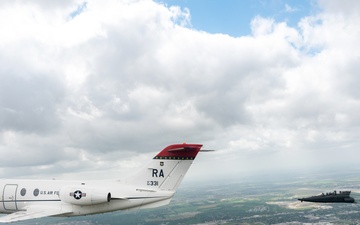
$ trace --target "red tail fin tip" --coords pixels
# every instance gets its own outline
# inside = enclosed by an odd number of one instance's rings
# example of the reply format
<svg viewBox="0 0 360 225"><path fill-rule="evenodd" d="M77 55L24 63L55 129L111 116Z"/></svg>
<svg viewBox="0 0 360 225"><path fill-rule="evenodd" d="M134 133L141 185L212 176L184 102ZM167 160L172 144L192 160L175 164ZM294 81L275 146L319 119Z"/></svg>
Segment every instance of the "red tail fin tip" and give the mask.
<svg viewBox="0 0 360 225"><path fill-rule="evenodd" d="M180 159L178 158L185 159L194 159L200 150L202 146L201 144L188 144L184 143L182 144L175 144L168 146L155 156L154 159Z"/></svg>

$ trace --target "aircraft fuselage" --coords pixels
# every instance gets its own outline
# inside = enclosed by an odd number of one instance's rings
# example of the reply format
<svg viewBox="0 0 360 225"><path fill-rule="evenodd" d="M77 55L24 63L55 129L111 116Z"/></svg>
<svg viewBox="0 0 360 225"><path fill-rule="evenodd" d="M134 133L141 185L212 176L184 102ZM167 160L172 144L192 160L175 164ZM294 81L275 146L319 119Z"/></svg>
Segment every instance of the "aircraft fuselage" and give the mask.
<svg viewBox="0 0 360 225"><path fill-rule="evenodd" d="M26 208L28 204L35 205L45 205L50 208L53 206L59 206L71 212L63 215L67 216L85 215L119 210L131 208L140 208L145 205L169 199L173 196L174 192L148 189L142 189L123 184L119 181L72 181L50 180L40 180L35 182L27 180L0 180L0 213L12 213Z"/></svg>

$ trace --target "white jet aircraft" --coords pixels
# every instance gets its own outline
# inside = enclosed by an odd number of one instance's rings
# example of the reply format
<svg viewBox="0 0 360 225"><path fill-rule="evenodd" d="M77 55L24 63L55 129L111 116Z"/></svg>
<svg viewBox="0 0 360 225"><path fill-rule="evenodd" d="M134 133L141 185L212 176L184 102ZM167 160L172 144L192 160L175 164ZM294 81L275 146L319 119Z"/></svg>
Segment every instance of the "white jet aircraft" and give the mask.
<svg viewBox="0 0 360 225"><path fill-rule="evenodd" d="M0 213L10 214L0 217L0 222L11 222L51 216L58 216L69 217L109 212L118 210L131 209L150 208L162 206L168 204L175 193L183 178L202 146L201 144L190 144L182 143L168 146L155 156L147 166L132 177L123 181L117 180L106 181L102 180L81 180L75 181L53 180L27 180L23 179L19 180L0 180Z"/></svg>

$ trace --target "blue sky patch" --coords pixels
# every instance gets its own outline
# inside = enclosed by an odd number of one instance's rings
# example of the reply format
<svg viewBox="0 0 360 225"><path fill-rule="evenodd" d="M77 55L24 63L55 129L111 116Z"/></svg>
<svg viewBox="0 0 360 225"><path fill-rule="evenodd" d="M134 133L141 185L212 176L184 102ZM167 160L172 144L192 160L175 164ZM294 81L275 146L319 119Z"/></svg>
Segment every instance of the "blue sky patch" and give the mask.
<svg viewBox="0 0 360 225"><path fill-rule="evenodd" d="M169 7L173 5L176 5L190 10L192 28L205 31L211 33L223 33L236 37L238 36L251 35L251 28L250 24L252 19L257 16L274 19L277 22L281 22L285 21L289 26L296 27L301 18L305 17L314 13L317 11L317 6L313 0L306 0L302 1L296 0L271 0L267 1L261 0L240 0L242 1L227 0L157 0L157 2L164 4Z"/></svg>
<svg viewBox="0 0 360 225"><path fill-rule="evenodd" d="M86 8L87 4L87 2L83 2L82 4L78 5L77 9L70 14L71 18L73 18L77 16L83 12Z"/></svg>

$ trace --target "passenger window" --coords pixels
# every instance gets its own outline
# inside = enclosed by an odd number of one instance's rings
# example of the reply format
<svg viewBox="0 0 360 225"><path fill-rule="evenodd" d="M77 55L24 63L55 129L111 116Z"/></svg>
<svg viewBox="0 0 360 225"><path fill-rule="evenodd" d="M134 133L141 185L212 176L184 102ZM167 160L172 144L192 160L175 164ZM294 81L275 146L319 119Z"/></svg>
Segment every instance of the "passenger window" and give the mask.
<svg viewBox="0 0 360 225"><path fill-rule="evenodd" d="M35 195L33 196L38 196L39 194L39 189L36 188L33 193Z"/></svg>
<svg viewBox="0 0 360 225"><path fill-rule="evenodd" d="M22 188L20 192L21 196L25 196L26 192L26 189L24 188Z"/></svg>

